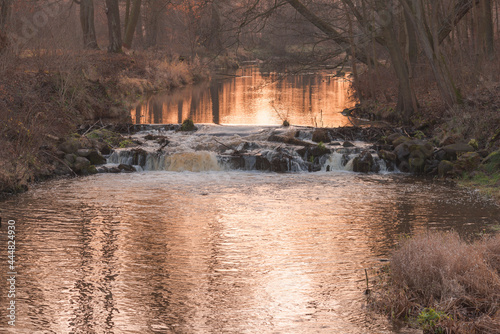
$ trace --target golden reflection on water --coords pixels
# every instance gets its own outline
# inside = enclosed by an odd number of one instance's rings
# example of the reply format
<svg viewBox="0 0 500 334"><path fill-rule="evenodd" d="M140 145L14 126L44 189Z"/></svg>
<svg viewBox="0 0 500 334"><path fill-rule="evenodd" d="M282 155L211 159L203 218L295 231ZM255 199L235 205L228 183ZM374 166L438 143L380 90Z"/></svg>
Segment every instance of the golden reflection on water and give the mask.
<svg viewBox="0 0 500 334"><path fill-rule="evenodd" d="M348 119L340 114L343 109L350 107L354 104L348 93L350 83L346 79L333 77L327 73L320 73L297 75L288 75L280 78L278 73L263 73L256 67L245 67L237 71L234 77L214 80L168 93L153 96L147 102L131 110L132 121L137 124L169 124L180 123L189 117L196 123L211 123L227 125L281 125L285 119L294 125L335 127L349 125Z"/></svg>
<svg viewBox="0 0 500 334"><path fill-rule="evenodd" d="M403 176L361 175L347 173L288 174L225 172L197 173L150 172L134 174L104 175L45 183L35 190L1 203L4 215L18 219L19 290L17 314L19 321L15 330L0 326L0 332L111 333L156 333L161 332L198 333L392 333L386 320L375 317L364 308L364 268L377 268L400 236L417 230L454 228L461 233L481 231L485 223L498 224L499 208L478 201L459 190L425 181L406 180ZM6 252L0 255L2 273L6 271ZM0 307L6 306L6 295L1 294Z"/></svg>

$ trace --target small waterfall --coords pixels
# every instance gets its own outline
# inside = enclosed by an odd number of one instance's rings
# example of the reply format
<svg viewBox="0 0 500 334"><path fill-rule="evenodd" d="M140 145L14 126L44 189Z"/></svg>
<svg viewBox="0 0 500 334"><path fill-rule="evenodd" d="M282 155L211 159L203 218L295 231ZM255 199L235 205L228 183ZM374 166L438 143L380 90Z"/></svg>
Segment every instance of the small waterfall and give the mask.
<svg viewBox="0 0 500 334"><path fill-rule="evenodd" d="M355 154L351 154L334 152L334 153L325 156L324 159L325 161L321 163L322 167L321 171L342 171L340 170L348 171L352 171L352 161L356 155Z"/></svg>
<svg viewBox="0 0 500 334"><path fill-rule="evenodd" d="M189 171L193 172L210 171L219 171L223 169L218 162L217 155L213 152L204 151L196 152L186 152L167 155L159 153L150 153L143 150L120 150L112 153L106 162L113 164L125 164L134 166L137 170L152 171L162 170L171 171Z"/></svg>

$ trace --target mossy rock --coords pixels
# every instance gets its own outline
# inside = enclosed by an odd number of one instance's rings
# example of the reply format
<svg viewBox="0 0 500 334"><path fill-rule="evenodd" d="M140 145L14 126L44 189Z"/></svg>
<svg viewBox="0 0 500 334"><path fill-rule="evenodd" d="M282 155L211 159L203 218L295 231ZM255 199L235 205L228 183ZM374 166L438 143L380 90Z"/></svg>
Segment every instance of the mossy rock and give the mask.
<svg viewBox="0 0 500 334"><path fill-rule="evenodd" d="M64 142L59 145L59 150L60 150L67 154L71 154L75 153L81 148L81 144L79 138L73 137L67 138Z"/></svg>
<svg viewBox="0 0 500 334"><path fill-rule="evenodd" d="M331 139L329 133L327 129L320 128L314 130L312 136L312 141L316 142L317 143L321 142L324 143L330 143L331 141Z"/></svg>
<svg viewBox="0 0 500 334"><path fill-rule="evenodd" d="M449 175L452 171L454 167L454 164L451 162L447 160L441 160L438 166L438 174L441 178L442 177Z"/></svg>
<svg viewBox="0 0 500 334"><path fill-rule="evenodd" d="M459 176L464 174L465 173L469 173L477 169L481 162L481 158L479 154L475 152L469 152L464 154L459 157L454 165L453 172L455 175Z"/></svg>
<svg viewBox="0 0 500 334"><path fill-rule="evenodd" d="M487 171L491 173L498 171L500 171L500 150L493 152L487 156L484 160L482 164L482 167Z"/></svg>
<svg viewBox="0 0 500 334"><path fill-rule="evenodd" d="M197 129L197 128L194 124L194 123L191 119L187 119L185 120L184 120L181 126L180 131L187 131L185 132L192 131L196 131Z"/></svg>
<svg viewBox="0 0 500 334"><path fill-rule="evenodd" d="M120 145L120 143L124 141L125 139L121 134L105 129L99 129L91 132L86 135L87 138L102 141L113 147L116 147Z"/></svg>

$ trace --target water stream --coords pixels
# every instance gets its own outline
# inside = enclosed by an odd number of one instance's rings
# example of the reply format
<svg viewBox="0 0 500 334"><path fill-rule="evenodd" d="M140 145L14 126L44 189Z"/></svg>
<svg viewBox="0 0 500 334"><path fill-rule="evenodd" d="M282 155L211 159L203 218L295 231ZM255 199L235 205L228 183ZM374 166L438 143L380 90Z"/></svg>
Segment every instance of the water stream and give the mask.
<svg viewBox="0 0 500 334"><path fill-rule="evenodd" d="M197 132L189 134L150 128L133 136L144 143L139 150L119 149L107 159L111 164L126 163L136 166L139 171L134 173L105 174L45 182L26 193L0 202L3 220L0 235L1 309L5 311L11 300L6 293L8 265L6 220L16 220L16 327L9 326L2 312L0 333L340 333L353 334L376 333L399 333L385 318L367 309L365 269L372 275L386 262L392 248L402 236L428 231L452 229L469 238L494 231L500 224L500 208L472 192L460 189L447 182L413 177L381 168L379 173L360 174L349 171L350 154L370 144L356 142L351 152L333 142L326 144L331 152L318 162L319 172L307 172L307 162L287 145L267 140L274 135L287 137L289 132L300 133L296 140L310 142L310 132L294 127L201 125ZM273 159L279 153L290 168L281 174L257 168L257 159ZM146 135L155 135L156 140L147 140ZM168 138L168 145L162 146L163 137Z"/></svg>

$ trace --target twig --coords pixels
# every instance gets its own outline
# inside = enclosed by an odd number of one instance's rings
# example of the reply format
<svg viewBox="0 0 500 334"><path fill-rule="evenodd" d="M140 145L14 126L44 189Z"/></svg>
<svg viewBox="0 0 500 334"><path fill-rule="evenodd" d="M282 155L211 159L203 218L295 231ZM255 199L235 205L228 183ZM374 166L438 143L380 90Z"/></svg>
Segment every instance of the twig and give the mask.
<svg viewBox="0 0 500 334"><path fill-rule="evenodd" d="M96 121L93 125L89 127L90 128L81 135L84 136L101 120L97 120L99 121Z"/></svg>
<svg viewBox="0 0 500 334"><path fill-rule="evenodd" d="M241 156L241 152L240 151L228 146L223 143L222 143L214 138L212 139L221 145L231 150L234 150L235 151L234 154L240 154Z"/></svg>
<svg viewBox="0 0 500 334"><path fill-rule="evenodd" d="M368 270L364 269L366 278L366 287L365 294L370 294L369 283L369 281L367 271Z"/></svg>

